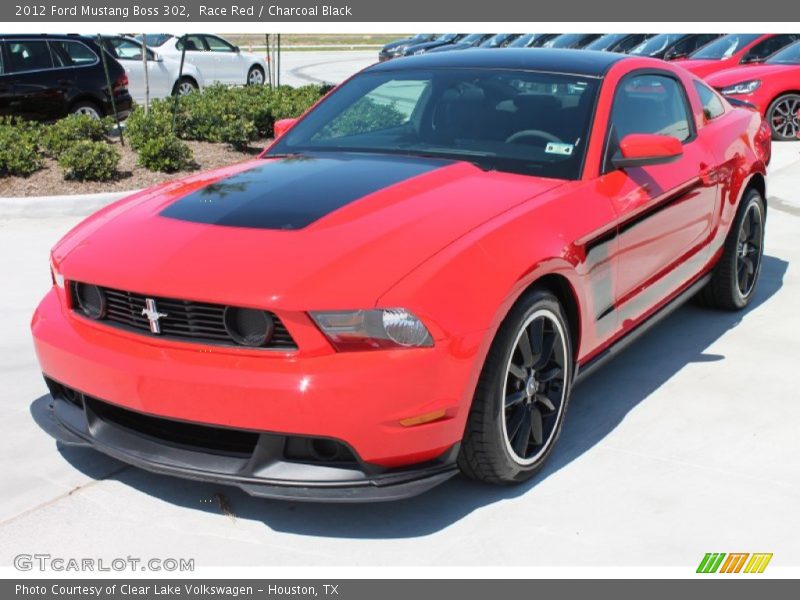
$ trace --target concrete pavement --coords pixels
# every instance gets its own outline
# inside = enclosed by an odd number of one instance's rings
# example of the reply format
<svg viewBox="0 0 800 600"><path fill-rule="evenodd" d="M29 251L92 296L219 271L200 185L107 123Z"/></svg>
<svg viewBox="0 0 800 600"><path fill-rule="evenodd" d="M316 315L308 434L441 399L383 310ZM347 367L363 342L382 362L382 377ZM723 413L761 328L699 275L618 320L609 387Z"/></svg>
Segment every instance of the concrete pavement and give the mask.
<svg viewBox="0 0 800 600"><path fill-rule="evenodd" d="M0 566L9 565L15 554L44 552L68 557L169 556L196 558L197 566L250 565L588 565L695 566L708 551L774 552L773 565L800 565L796 518L800 497L800 392L792 377L800 351L800 269L800 143L777 144L769 181L770 209L763 271L754 304L744 313L721 313L688 306L680 309L576 390L560 443L544 473L529 484L510 488L485 487L457 478L426 495L398 503L363 506L308 505L256 500L237 490L149 474L84 449L60 448L40 427L46 407L45 388L35 361L27 325L34 306L49 287L48 249L78 218L0 219L0 279L4 282L0 305L0 372L4 393L0 408L0 481Z"/></svg>

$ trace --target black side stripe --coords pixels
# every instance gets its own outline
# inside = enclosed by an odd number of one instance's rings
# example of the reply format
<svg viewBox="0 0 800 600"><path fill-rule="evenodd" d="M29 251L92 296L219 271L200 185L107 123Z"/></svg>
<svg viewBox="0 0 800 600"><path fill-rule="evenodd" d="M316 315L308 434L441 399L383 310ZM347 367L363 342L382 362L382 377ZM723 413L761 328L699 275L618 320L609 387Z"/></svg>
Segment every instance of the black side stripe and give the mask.
<svg viewBox="0 0 800 600"><path fill-rule="evenodd" d="M597 247L608 243L660 212L669 208L680 201L687 195L702 186L702 184L699 178L694 181L680 188L656 204L649 207L641 212L618 224L614 228L602 233L586 242L585 246L587 255L593 249Z"/></svg>

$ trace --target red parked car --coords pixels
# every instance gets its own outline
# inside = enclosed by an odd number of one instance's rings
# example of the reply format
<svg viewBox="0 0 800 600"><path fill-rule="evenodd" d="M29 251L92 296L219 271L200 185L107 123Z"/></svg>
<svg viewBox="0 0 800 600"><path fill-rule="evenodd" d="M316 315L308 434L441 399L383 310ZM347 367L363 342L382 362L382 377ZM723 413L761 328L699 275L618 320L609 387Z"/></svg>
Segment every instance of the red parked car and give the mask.
<svg viewBox="0 0 800 600"><path fill-rule="evenodd" d="M800 42L796 42L780 51L761 64L738 67L720 72L708 77L707 82L728 97L744 101L756 107L765 118L771 128L773 139L780 140L795 140L800 138Z"/></svg>
<svg viewBox="0 0 800 600"><path fill-rule="evenodd" d="M371 66L340 86L297 122L281 124L282 134L258 159L156 186L103 209L68 234L52 250L53 285L31 320L36 352L53 398L53 415L64 442L85 445L155 472L236 485L254 495L305 500L349 501L388 500L420 493L461 471L483 482L506 484L527 480L543 466L559 436L573 385L686 299L699 293L708 305L736 311L750 303L760 273L765 221L765 168L770 152L769 133L756 111L733 107L693 75L663 61L611 53L526 49L432 54Z"/></svg>
<svg viewBox="0 0 800 600"><path fill-rule="evenodd" d="M783 48L800 39L800 34L730 34L716 40L704 46L693 53L685 60L681 61L680 65L700 77L704 78L714 73L740 65L759 63L763 62L772 55Z"/></svg>

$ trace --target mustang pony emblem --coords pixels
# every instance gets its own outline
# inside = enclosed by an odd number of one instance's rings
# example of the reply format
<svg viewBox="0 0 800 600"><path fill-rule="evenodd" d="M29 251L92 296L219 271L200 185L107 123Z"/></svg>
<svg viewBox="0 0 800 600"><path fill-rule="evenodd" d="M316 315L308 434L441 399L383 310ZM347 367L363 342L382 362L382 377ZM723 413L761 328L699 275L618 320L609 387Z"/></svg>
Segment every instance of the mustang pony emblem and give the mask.
<svg viewBox="0 0 800 600"><path fill-rule="evenodd" d="M148 298L146 300L146 307L140 313L147 318L149 322L150 330L153 334L160 334L161 330L159 322L160 318L169 316L165 313L158 312L157 305L154 299Z"/></svg>

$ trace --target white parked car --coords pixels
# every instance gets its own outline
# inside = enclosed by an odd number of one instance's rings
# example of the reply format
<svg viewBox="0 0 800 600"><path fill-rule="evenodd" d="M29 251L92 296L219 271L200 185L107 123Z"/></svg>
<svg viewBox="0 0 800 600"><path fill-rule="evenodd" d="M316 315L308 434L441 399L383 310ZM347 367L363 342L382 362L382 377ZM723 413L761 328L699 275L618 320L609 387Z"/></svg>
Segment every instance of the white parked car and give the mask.
<svg viewBox="0 0 800 600"><path fill-rule="evenodd" d="M248 52L243 51L237 46L216 35L198 33L179 36L168 34L148 34L144 36L137 36L138 40L144 38L147 45L155 50L162 56L179 60L185 45L185 61L200 70L206 83L262 85L265 81L267 64L264 57Z"/></svg>
<svg viewBox="0 0 800 600"><path fill-rule="evenodd" d="M180 72L180 61L163 55L148 48L148 60L149 98L163 98L174 94L182 95L203 89L205 82L200 70L190 64L184 64L182 75ZM102 37L105 49L124 67L129 80L128 88L133 99L142 104L145 98L145 88L144 67L142 59L142 43L136 39L119 35L114 35Z"/></svg>

